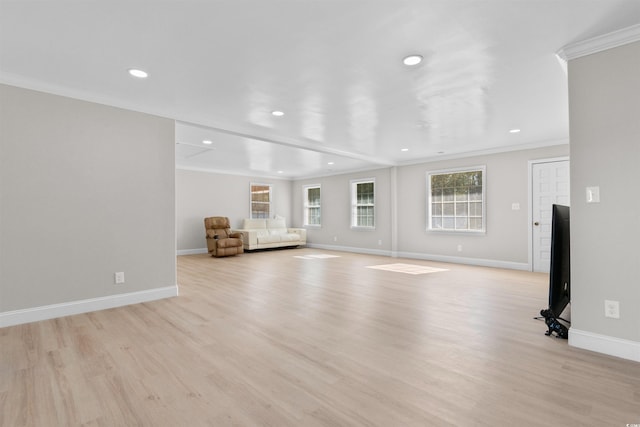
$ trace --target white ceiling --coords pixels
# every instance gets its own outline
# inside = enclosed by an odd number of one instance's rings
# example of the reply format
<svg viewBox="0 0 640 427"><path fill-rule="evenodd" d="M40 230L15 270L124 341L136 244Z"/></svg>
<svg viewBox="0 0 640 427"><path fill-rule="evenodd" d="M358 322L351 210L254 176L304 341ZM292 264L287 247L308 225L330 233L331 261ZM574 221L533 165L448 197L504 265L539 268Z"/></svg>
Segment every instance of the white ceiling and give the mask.
<svg viewBox="0 0 640 427"><path fill-rule="evenodd" d="M640 23L640 0L317 0L103 1L0 1L0 82L165 116L176 120L176 166L266 177L301 178L392 165L400 165L460 154L564 143L568 141L567 81L565 72L555 53L566 45ZM424 63L408 69L401 60L410 53L424 56ZM148 71L149 79L139 81L126 73L131 67ZM273 109L286 112L281 118L271 115ZM209 146L201 144L204 138L214 142ZM517 127L521 133L508 133Z"/></svg>

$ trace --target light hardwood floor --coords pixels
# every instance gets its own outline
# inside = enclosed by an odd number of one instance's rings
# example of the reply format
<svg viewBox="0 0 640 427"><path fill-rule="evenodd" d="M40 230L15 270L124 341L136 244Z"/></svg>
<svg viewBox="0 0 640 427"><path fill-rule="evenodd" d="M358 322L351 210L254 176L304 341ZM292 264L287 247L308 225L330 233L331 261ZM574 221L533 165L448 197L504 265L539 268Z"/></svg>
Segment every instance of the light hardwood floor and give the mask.
<svg viewBox="0 0 640 427"><path fill-rule="evenodd" d="M547 275L533 273L307 249L262 252L217 259L204 255L178 256L179 297L154 302L0 329L0 426L368 426L620 426L640 422L640 364L569 347L567 341L544 336L545 324L532 318L547 304ZM400 263L444 268L448 271L417 275L371 269L367 266ZM339 256L332 258L312 258L319 254Z"/></svg>

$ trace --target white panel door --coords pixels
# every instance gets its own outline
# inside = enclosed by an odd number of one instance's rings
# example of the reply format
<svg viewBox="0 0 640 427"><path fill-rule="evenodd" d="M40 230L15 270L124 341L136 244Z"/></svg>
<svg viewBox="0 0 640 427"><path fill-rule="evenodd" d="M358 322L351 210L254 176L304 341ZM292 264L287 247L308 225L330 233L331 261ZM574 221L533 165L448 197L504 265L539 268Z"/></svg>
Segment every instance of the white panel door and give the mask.
<svg viewBox="0 0 640 427"><path fill-rule="evenodd" d="M532 164L532 226L532 240L533 246L532 251L533 271L540 272L549 272L550 268L552 205L556 204L569 206L570 200L570 185L569 160L538 163Z"/></svg>

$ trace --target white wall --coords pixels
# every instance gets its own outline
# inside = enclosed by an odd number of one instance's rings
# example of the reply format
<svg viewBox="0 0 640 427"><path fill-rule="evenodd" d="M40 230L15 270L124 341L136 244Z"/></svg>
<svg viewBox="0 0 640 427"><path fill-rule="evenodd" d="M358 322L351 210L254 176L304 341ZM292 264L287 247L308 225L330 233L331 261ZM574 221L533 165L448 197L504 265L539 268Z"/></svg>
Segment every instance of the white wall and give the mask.
<svg viewBox="0 0 640 427"><path fill-rule="evenodd" d="M174 124L172 120L0 84L0 326L13 323L15 311L30 310L35 313L44 306L67 304L82 312L76 302L95 298L92 307L127 302L121 296L108 302L111 297L134 294L137 301L176 293L174 146ZM114 272L124 272L126 281L124 285L114 285ZM25 320L38 320L36 316Z"/></svg>
<svg viewBox="0 0 640 427"><path fill-rule="evenodd" d="M570 109L572 206L571 221L572 327L569 334L571 344L640 361L640 249L640 200L637 189L638 176L637 169L640 164L640 42L638 42L569 61L569 93ZM620 319L613 319L604 317L604 299L620 301ZM587 204L585 195L587 186L599 186L601 202L597 204Z"/></svg>
<svg viewBox="0 0 640 427"><path fill-rule="evenodd" d="M206 252L206 244L204 228L204 218L212 216L225 216L230 218L231 227L241 228L243 219L250 217L250 199L249 192L251 183L272 184L273 200L273 214L285 217L289 227L297 226L291 218L291 181L265 178L240 176L178 169L176 175L177 250L179 254L189 253Z"/></svg>

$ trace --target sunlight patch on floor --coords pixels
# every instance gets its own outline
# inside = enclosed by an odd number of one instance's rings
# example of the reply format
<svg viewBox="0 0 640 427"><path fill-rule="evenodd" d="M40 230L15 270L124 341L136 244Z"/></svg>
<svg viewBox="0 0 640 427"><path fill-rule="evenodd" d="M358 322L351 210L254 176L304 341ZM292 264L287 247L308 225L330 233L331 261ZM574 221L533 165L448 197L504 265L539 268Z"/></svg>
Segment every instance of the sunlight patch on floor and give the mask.
<svg viewBox="0 0 640 427"><path fill-rule="evenodd" d="M421 274L434 273L436 272L449 271L446 269L424 266L400 263L393 263L395 264L390 264L371 266L367 266L367 268L396 272L415 275Z"/></svg>

